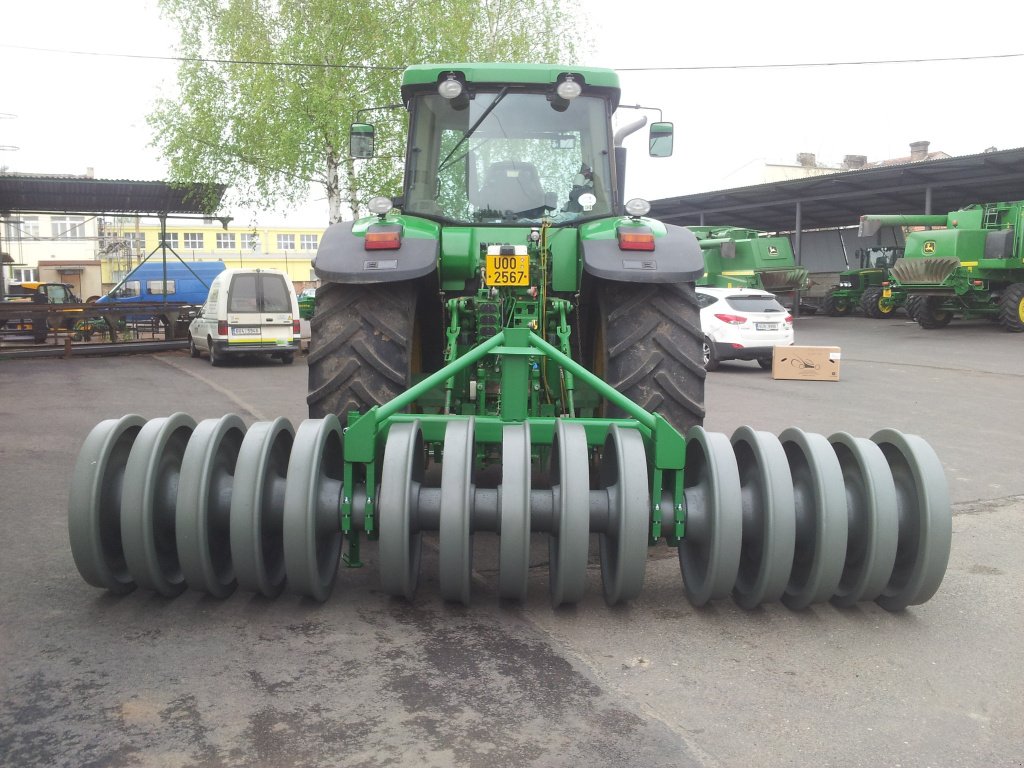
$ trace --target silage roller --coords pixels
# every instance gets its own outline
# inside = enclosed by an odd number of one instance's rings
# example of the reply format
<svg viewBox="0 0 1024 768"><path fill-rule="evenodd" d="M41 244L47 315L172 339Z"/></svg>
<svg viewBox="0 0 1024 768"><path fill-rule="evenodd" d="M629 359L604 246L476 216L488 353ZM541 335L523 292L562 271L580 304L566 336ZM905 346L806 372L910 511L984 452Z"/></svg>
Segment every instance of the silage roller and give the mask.
<svg viewBox="0 0 1024 768"><path fill-rule="evenodd" d="M100 422L86 438L74 470L69 503L69 531L74 561L86 582L119 594L141 587L171 597L190 587L224 598L238 588L274 598L285 588L323 602L334 588L340 559L358 566L361 537L375 539L382 590L412 600L417 590L424 533L437 533L440 597L469 604L475 534L499 535L497 594L503 599L524 600L528 594L531 537L548 536L550 600L554 606L579 602L586 592L591 535L597 534L604 599L611 605L637 596L643 586L648 546L663 541L676 546L687 599L696 606L731 595L744 609L779 600L795 610L826 600L843 607L871 599L890 611L929 600L943 579L950 550L951 514L945 477L936 455L922 438L881 429L870 440L839 432L827 438L792 428L776 436L744 426L730 437L693 426L684 438L657 415L644 411L533 334L522 334L506 347L505 331L396 399L355 419L346 430L335 416L303 421L296 430L283 418L248 426L236 415L196 422L184 413L150 420L131 415ZM526 354L546 354L628 414L626 419L551 417L504 422L500 416L462 416L401 413L418 395L489 353L525 361ZM427 463L440 455L440 481L427 482ZM500 465L496 478L480 482L483 463Z"/></svg>

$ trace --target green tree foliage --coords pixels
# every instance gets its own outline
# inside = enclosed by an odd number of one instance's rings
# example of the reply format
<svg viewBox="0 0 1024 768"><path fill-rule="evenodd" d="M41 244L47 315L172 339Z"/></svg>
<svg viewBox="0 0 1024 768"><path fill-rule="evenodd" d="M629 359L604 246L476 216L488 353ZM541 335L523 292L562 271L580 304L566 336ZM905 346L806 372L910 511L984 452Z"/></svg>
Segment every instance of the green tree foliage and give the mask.
<svg viewBox="0 0 1024 768"><path fill-rule="evenodd" d="M395 194L400 186L405 110L380 110L365 115L377 126L378 158L355 162L348 157L347 131L360 109L397 103L401 71L410 64L447 61L576 62L582 37L576 0L225 0L160 0L161 13L180 28L179 98L159 100L148 120L155 133L154 144L169 161L172 180L226 183L232 187L236 204L266 208L302 202L316 186L326 193L332 222L341 218L343 207L357 213L372 194Z"/></svg>

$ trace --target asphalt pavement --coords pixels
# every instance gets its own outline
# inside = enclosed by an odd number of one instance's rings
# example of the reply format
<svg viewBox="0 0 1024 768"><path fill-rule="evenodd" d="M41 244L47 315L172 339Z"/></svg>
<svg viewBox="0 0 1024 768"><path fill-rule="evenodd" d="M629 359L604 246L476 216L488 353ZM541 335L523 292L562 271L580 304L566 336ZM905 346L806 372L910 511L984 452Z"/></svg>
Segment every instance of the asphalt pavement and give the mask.
<svg viewBox="0 0 1024 768"><path fill-rule="evenodd" d="M378 589L375 546L364 547L365 568L339 570L333 596L324 604L288 595L270 600L240 592L223 601L190 591L172 600L141 591L115 598L82 581L67 544L67 500L72 466L84 437L97 421L131 412L150 418L183 410L198 419L236 412L248 423L285 416L297 424L305 417L306 365L253 360L215 369L180 352L125 357L0 361L0 766L751 766L1024 766L1024 621L1021 614L1024 489L1018 458L1024 448L1024 411L1016 398L1024 370L1023 339L982 321L927 332L904 319L798 318L797 343L841 346L840 382L774 381L754 363L726 363L707 379L707 429L729 433L742 423L777 433L787 427L867 436L886 426L925 436L943 461L954 504L952 561L934 599L893 615L870 603L842 610L826 605L795 612L776 604L747 612L726 601L695 610L684 599L675 552L663 546L650 550L643 594L625 607L603 605L597 561L592 559L588 596L576 607L552 610L547 601L547 546L538 538L532 554L529 599L520 607L496 599L495 537L477 535L473 606L448 605L438 598L436 546L426 543L419 595L414 603L384 596Z"/></svg>

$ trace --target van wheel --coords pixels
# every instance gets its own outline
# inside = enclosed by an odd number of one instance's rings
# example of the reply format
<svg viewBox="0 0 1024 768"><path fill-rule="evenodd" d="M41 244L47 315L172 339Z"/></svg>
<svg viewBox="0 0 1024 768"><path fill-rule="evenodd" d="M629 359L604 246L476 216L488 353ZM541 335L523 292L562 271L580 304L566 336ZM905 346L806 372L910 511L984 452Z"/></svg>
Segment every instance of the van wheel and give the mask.
<svg viewBox="0 0 1024 768"><path fill-rule="evenodd" d="M196 358L200 357L200 352L197 347L193 338L190 333L188 339L189 353L192 358Z"/></svg>
<svg viewBox="0 0 1024 768"><path fill-rule="evenodd" d="M292 364L294 361L294 353L292 352L281 353L280 358L283 364L288 365Z"/></svg>
<svg viewBox="0 0 1024 768"><path fill-rule="evenodd" d="M221 366L223 361L222 361L220 356L216 353L214 344L212 339L208 338L208 351L209 361L212 366L217 367Z"/></svg>

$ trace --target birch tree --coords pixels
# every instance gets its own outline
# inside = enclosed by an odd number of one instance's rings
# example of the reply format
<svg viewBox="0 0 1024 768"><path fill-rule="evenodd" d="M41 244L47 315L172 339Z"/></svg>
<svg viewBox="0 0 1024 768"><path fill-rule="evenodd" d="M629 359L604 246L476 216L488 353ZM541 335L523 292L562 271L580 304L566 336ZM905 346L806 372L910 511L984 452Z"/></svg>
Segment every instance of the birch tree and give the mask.
<svg viewBox="0 0 1024 768"><path fill-rule="evenodd" d="M148 118L156 146L168 161L171 180L228 184L236 204L262 208L301 203L318 187L327 198L330 222L359 213L369 196L396 194L400 184L405 110L379 110L368 114L377 127L379 154L373 161L352 161L347 152L348 127L367 108L397 103L402 69L413 63L475 61L574 63L583 39L575 0L199 0L160 0L161 13L181 31L177 99L159 99Z"/></svg>

